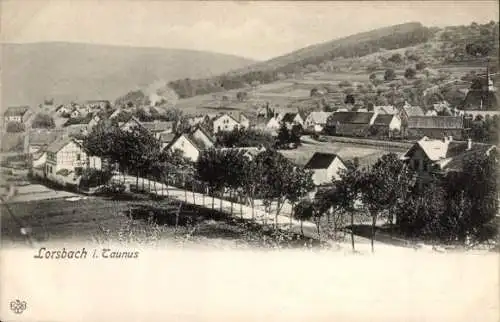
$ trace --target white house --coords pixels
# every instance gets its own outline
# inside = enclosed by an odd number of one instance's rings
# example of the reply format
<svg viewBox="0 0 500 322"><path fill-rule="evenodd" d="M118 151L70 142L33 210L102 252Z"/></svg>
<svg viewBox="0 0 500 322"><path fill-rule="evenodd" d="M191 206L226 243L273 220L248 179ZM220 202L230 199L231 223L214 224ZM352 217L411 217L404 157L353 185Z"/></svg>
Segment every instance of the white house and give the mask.
<svg viewBox="0 0 500 322"><path fill-rule="evenodd" d="M228 114L222 114L214 119L213 122L213 128L214 134L220 132L224 131L225 132L230 132L234 130L234 129L238 129L242 127L240 123L232 116Z"/></svg>
<svg viewBox="0 0 500 322"><path fill-rule="evenodd" d="M317 132L321 132L325 126L327 122L328 117L333 114L332 112L314 111L309 114L304 122L304 127L308 129L312 129Z"/></svg>
<svg viewBox="0 0 500 322"><path fill-rule="evenodd" d="M204 131L198 126L195 130L189 133L183 133L176 136L170 143L165 146L166 149L173 151L177 150L181 151L184 156L185 157L195 162L197 161L202 151L213 147L215 144L211 137Z"/></svg>
<svg viewBox="0 0 500 322"><path fill-rule="evenodd" d="M401 129L402 121L400 116L396 114L378 114L374 119L372 126L377 127L378 127L384 131L390 133L394 131L401 131Z"/></svg>
<svg viewBox="0 0 500 322"><path fill-rule="evenodd" d="M70 117L73 118L77 118L83 116L82 110L80 109L74 108L70 114Z"/></svg>
<svg viewBox="0 0 500 322"><path fill-rule="evenodd" d="M64 136L53 142L47 147L46 151L45 176L50 180L62 183L67 182L65 179L65 175L61 173L64 169L74 177L80 175L76 172L83 170L85 168L92 168L101 169L102 165L101 159L97 157L91 157L86 154L83 149L80 142L67 136Z"/></svg>
<svg viewBox="0 0 500 322"><path fill-rule="evenodd" d="M64 104L62 105L60 105L56 108L56 112L58 113L58 115L70 114L72 110L73 109L69 106Z"/></svg>
<svg viewBox="0 0 500 322"><path fill-rule="evenodd" d="M345 164L340 157L335 154L331 153L324 153L316 152L307 163L304 167L313 171L313 176L312 178L315 185L318 186L322 185L329 184L334 180L340 180L340 171L347 168Z"/></svg>

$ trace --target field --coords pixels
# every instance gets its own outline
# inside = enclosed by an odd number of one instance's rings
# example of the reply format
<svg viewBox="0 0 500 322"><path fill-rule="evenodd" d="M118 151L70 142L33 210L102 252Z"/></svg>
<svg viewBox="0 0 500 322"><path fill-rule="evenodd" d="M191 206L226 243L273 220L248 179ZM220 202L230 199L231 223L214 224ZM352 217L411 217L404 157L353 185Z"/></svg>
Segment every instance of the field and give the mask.
<svg viewBox="0 0 500 322"><path fill-rule="evenodd" d="M338 142L321 142L310 140L304 140L301 145L297 149L289 150L282 150L279 152L299 165L305 165L307 162L315 152L334 153L344 160L351 160L356 157L359 158L360 165L363 166L371 165L379 158L383 155L390 152L382 147L378 148Z"/></svg>
<svg viewBox="0 0 500 322"><path fill-rule="evenodd" d="M183 204L176 220L179 202L152 200L145 196L135 195L133 199L129 197L125 200L96 197L71 198L1 205L2 223L1 232L2 244L14 244L24 242L24 238L20 233L20 227L30 230L33 240L38 243L47 243L56 241L101 243L117 242L129 244L134 243L152 245L194 244L210 247L265 247L274 246L270 238L274 233L271 227L262 227L216 211L191 205ZM287 246L301 246L305 243L299 235L294 234L294 239Z"/></svg>

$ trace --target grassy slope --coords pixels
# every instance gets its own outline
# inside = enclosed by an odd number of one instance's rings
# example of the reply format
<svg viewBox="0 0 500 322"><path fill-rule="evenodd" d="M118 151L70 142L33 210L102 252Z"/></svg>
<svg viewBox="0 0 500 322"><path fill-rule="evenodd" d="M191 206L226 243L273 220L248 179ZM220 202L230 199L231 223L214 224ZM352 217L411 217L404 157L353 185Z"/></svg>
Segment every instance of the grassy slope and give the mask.
<svg viewBox="0 0 500 322"><path fill-rule="evenodd" d="M312 57L320 57L337 48L356 44L361 42L373 40L399 33L406 33L415 29L422 28L421 23L408 23L404 24L391 26L357 34L342 38L322 43L309 46L279 57L274 58L264 62L254 64L236 71L234 73L271 69L281 67L290 64L299 62L302 60Z"/></svg>
<svg viewBox="0 0 500 322"><path fill-rule="evenodd" d="M173 49L128 47L54 42L55 43L2 44L2 105L25 104L40 104L45 97L57 99L55 101L85 99L106 99L113 100L128 90L149 85L158 80L166 81L185 77L207 77L251 64L255 61L240 57L208 52Z"/></svg>

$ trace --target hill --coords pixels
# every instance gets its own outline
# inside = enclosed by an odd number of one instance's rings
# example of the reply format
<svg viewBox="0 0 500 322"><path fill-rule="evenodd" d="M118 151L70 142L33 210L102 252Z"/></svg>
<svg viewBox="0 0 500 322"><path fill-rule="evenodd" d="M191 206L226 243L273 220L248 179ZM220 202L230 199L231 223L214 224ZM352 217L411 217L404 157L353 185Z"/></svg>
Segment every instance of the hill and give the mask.
<svg viewBox="0 0 500 322"><path fill-rule="evenodd" d="M198 80L178 80L169 84L178 93L181 98L218 91L222 88L227 89L241 88L250 85L255 82L268 83L280 79L289 78L311 65L316 65L332 60L363 56L382 50L402 48L426 42L432 37L435 30L425 27L418 23L405 24L382 28L311 46L295 51L289 54L233 71L214 78Z"/></svg>
<svg viewBox="0 0 500 322"><path fill-rule="evenodd" d="M168 84L182 98L241 88L254 88L260 84L268 84L278 81L301 80L306 75L322 72L330 75L342 73L352 74L361 72L369 74L387 69L404 69L411 67L421 70L428 66L436 68L451 64L460 64L465 67L484 66L485 58L489 58L494 66L498 50L498 23L493 21L482 26L475 23L467 26L458 26L442 28L429 28L414 22L382 28L310 46L273 59L248 66L214 77L202 79L183 79L171 82Z"/></svg>
<svg viewBox="0 0 500 322"><path fill-rule="evenodd" d="M128 90L146 87L158 81L169 81L182 78L201 78L219 74L255 63L255 61L235 56L209 52L160 48L146 48L58 42L46 42L48 43L2 44L2 106L27 104L34 105L43 102L43 98L54 98L57 103L74 100L105 99L112 101Z"/></svg>

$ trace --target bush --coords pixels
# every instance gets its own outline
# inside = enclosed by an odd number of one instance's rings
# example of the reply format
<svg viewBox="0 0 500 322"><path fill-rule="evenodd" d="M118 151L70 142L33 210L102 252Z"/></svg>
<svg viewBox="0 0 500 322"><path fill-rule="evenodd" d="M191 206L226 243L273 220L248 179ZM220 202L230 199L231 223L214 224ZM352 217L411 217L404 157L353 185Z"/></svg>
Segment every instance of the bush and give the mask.
<svg viewBox="0 0 500 322"><path fill-rule="evenodd" d="M392 69L387 69L384 74L384 80L386 81L390 81L395 79L396 77L395 71Z"/></svg>
<svg viewBox="0 0 500 322"><path fill-rule="evenodd" d="M53 118L47 114L42 113L38 113L35 117L32 123L32 128L53 128L55 127L55 123Z"/></svg>
<svg viewBox="0 0 500 322"><path fill-rule="evenodd" d="M80 181L80 189L86 189L96 187L102 185L107 184L113 175L110 171L101 170L95 169L84 169L82 173L82 177Z"/></svg>
<svg viewBox="0 0 500 322"><path fill-rule="evenodd" d="M410 67L405 70L405 72L404 77L408 79L411 79L415 77L416 75L416 70Z"/></svg>
<svg viewBox="0 0 500 322"><path fill-rule="evenodd" d="M415 66L416 70L420 71L425 69L427 66L427 64L425 62L421 61L422 62L418 62Z"/></svg>

